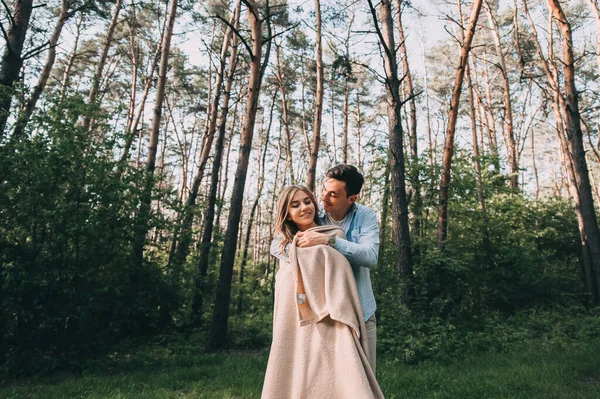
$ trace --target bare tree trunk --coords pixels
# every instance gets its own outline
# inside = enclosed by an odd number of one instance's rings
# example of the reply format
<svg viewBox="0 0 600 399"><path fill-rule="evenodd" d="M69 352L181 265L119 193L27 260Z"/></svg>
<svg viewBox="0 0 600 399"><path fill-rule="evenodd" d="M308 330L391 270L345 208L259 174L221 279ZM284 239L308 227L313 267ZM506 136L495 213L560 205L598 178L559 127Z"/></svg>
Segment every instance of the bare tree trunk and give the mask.
<svg viewBox="0 0 600 399"><path fill-rule="evenodd" d="M155 66L161 54L161 46L160 43L157 47L151 66L150 74L146 78L143 94L136 114L131 125L126 128L125 134L126 140L120 160L123 164L127 161L130 149L137 131L139 123L143 115L147 98L154 79ZM162 35L164 36L164 30ZM141 142L139 148L141 147Z"/></svg>
<svg viewBox="0 0 600 399"><path fill-rule="evenodd" d="M217 204L216 223L216 228L220 233L221 225L221 218L223 207L225 203L225 198L229 180L229 170L230 164L231 146L235 131L233 128L229 138L227 142L227 148L225 156L225 168L219 179L219 200ZM232 115L232 120L236 120L238 112L238 102L235 103L233 117Z"/></svg>
<svg viewBox="0 0 600 399"><path fill-rule="evenodd" d="M301 124L306 144L306 153L310 155L311 146L306 124L307 117L306 114L306 109L305 90L306 80L304 67L304 63L302 61L300 66L301 70L301 94L302 116Z"/></svg>
<svg viewBox="0 0 600 399"><path fill-rule="evenodd" d="M223 347L227 340L230 299L233 268L239 228L246 177L251 148L261 82L262 23L255 0L245 0L248 10L252 40L252 50L250 56L250 70L244 127L241 134L241 142L238 162L233 189L229 216L222 254L219 278L216 295L212 323L209 335L208 347L214 349Z"/></svg>
<svg viewBox="0 0 600 399"><path fill-rule="evenodd" d="M251 231L255 220L257 210L264 186L265 180L264 176L267 150L269 146L269 139L272 122L273 108L274 108L272 104L268 126L265 133L264 145L262 155L260 159L258 178L258 187L256 193L256 197L251 208L250 214L246 231L240 268L240 292L237 309L238 315L243 312L244 289L243 284L245 275ZM275 101L275 96L273 99L273 105Z"/></svg>
<svg viewBox="0 0 600 399"><path fill-rule="evenodd" d="M220 63L217 70L217 76L214 95L210 112L210 119L208 131L198 161L198 166L191 190L185 204L182 217L181 236L175 250L174 258L176 265L185 262L191 240L193 219L194 215L193 208L195 206L201 182L204 176L204 171L209 157L216 128L219 102L222 90L223 79L226 61L226 57L233 31L239 25L239 15L242 2L238 1L234 13L231 18L223 40L220 57ZM173 236L173 240L177 240L177 234ZM234 28L230 27L235 24Z"/></svg>
<svg viewBox="0 0 600 399"><path fill-rule="evenodd" d="M81 32L81 27L84 21L85 13L80 12L80 16L76 24L76 28L74 40L72 49L68 57L64 72L63 73L63 78L61 82L61 88L59 98L59 104L63 101L69 82L71 70L77 55L78 45Z"/></svg>
<svg viewBox="0 0 600 399"><path fill-rule="evenodd" d="M379 237L380 241L379 248L379 256L383 257L385 253L387 236L388 232L387 226L388 218L388 205L390 201L390 161L386 162L384 173L384 179L382 201L381 217ZM388 159L390 155L388 150Z"/></svg>
<svg viewBox="0 0 600 399"><path fill-rule="evenodd" d="M570 28L558 3L549 1L549 6L552 12L549 16L550 32L552 32L552 13L560 21L563 40L564 82L567 94L566 100L560 91L557 70L553 63L547 61L544 56L533 20L528 10L527 3L523 0L523 9L528 20L540 60L553 94L553 108L557 125L557 131L562 153L566 155L563 164L568 170L575 189L572 195L576 203L576 209L582 247L582 256L586 285L592 303L597 304L600 296L598 292L600 275L598 268L600 258L597 254L600 250L597 231L598 229L593 208L593 202L581 136L581 129L579 124L578 95L574 85L574 64ZM583 202L588 207L591 199L592 215L587 214L590 210L584 211ZM571 143L567 144L563 134L565 129ZM549 59L553 53L551 39L549 45ZM588 194L584 193L587 179ZM583 165L579 158L583 153ZM522 70L526 73L522 62ZM592 222L588 217L594 218ZM580 198L583 192L584 198ZM576 143L579 139L581 144Z"/></svg>
<svg viewBox="0 0 600 399"><path fill-rule="evenodd" d="M532 129L531 134L531 144L532 162L533 172L534 170L535 181L536 187L535 196L536 202L539 198L539 193L540 189L539 180L539 176L537 168L536 160L535 145L535 129Z"/></svg>
<svg viewBox="0 0 600 399"><path fill-rule="evenodd" d="M290 127L290 123L288 113L287 91L285 85L281 62L281 51L280 46L275 43L277 70L276 76L281 94L282 94L282 113L283 121L286 137L286 169L288 169L290 180L290 184L295 184L295 178L293 169L291 136Z"/></svg>
<svg viewBox="0 0 600 399"><path fill-rule="evenodd" d="M13 85L18 80L20 71L24 60L22 52L28 28L33 7L33 0L15 0L13 4L13 9L12 13L6 8L10 23L8 31L4 32L5 42L4 50L0 64L0 138L4 135L7 121L10 111L13 94Z"/></svg>
<svg viewBox="0 0 600 399"><path fill-rule="evenodd" d="M115 30L118 23L118 19L122 6L123 0L116 0L114 11L109 25L107 31L100 58L97 65L93 78L92 85L88 97L88 105L94 105L96 101L100 86L107 58L108 58L108 52L112 43ZM90 130L92 115L86 115L83 120L83 129Z"/></svg>
<svg viewBox="0 0 600 399"><path fill-rule="evenodd" d="M356 90L356 122L357 129L356 134L357 143L356 150L356 165L359 170L362 170L361 154L362 138L362 117L360 105L360 95L358 90Z"/></svg>
<svg viewBox="0 0 600 399"><path fill-rule="evenodd" d="M413 270L411 247L411 242L408 219L408 208L405 183L405 165L403 147L403 133L401 119L401 111L403 103L400 97L400 80L398 76L398 66L396 60L396 50L390 0L382 0L380 4L380 16L378 20L372 0L368 0L373 22L379 38L379 43L383 50L386 79L387 93L386 97L389 129L389 159L391 175L390 179L392 203L392 232L393 242L396 249L396 265L401 281L401 296L405 305L411 307L414 301Z"/></svg>
<svg viewBox="0 0 600 399"><path fill-rule="evenodd" d="M238 41L237 36L233 38L232 48L229 59L229 64L226 87L224 93L221 115L219 122L218 136L215 145L215 150L214 159L211 172L211 179L203 223L204 227L200 245L200 254L198 262L198 266L199 276L196 277L196 287L194 293L192 308L194 324L199 325L202 308L202 304L204 280L207 274L211 248L213 231L215 222L215 208L217 201L220 171L222 163L227 119L229 112L229 104L233 80L237 64L238 54ZM237 112L234 112L232 120L235 129L236 116ZM218 226L219 220L219 215L217 215L216 222Z"/></svg>
<svg viewBox="0 0 600 399"><path fill-rule="evenodd" d="M136 41L137 25L137 20L135 6L135 2L131 1L130 5L131 9L129 49L131 58L132 69L131 70L131 84L129 106L128 105L127 123L125 131L126 138L129 136L133 123L135 115L135 108L137 89L139 54L139 48Z"/></svg>
<svg viewBox="0 0 600 399"><path fill-rule="evenodd" d="M421 23L420 39L423 61L423 86L425 94L425 101L427 125L427 129L429 152L430 167L433 167L437 163L436 154L436 149L432 137L431 118L429 101L428 82L428 71L427 64L425 47L423 33L423 28Z"/></svg>
<svg viewBox="0 0 600 399"><path fill-rule="evenodd" d="M71 15L69 11L71 4L71 0L62 0L60 11L56 25L48 43L48 56L39 78L38 82L34 88L32 93L15 126L13 137L14 140L18 140L23 133L29 121L37 103L42 93L45 88L56 58L56 47L65 23Z"/></svg>
<svg viewBox="0 0 600 399"><path fill-rule="evenodd" d="M336 137L335 128L336 124L335 115L335 90L332 84L330 87L330 94L331 103L330 101L331 117L331 130L333 150L331 156L329 157L333 159L332 163L336 164L338 163L337 158L337 150Z"/></svg>
<svg viewBox="0 0 600 399"><path fill-rule="evenodd" d="M487 102L484 106L486 113L486 118L488 122L488 146L494 158L494 165L497 171L500 171L500 163L499 161L500 157L498 145L497 141L496 122L493 111L492 106L491 85L489 77L487 56L485 50L483 53L483 61L484 63L483 70L485 86L485 97Z"/></svg>
<svg viewBox="0 0 600 399"><path fill-rule="evenodd" d="M316 32L316 65L317 69L316 76L317 83L313 124L313 137L308 169L306 185L311 192L315 190L316 171L320 144L321 136L321 128L323 101L324 80L324 70L322 58L322 44L321 9L320 0L315 0Z"/></svg>
<svg viewBox="0 0 600 399"><path fill-rule="evenodd" d="M137 232L134 243L134 254L138 264L142 265L144 246L148 229L148 224L153 185L160 126L162 113L162 107L165 96L165 88L167 77L171 38L172 36L178 1L176 0L170 0L169 13L165 34L163 37L161 56L153 116L151 128L149 133L150 141L146 166L146 175L142 195L141 193L140 208L138 218ZM121 0L118 0L118 5L120 6Z"/></svg>
<svg viewBox="0 0 600 399"><path fill-rule="evenodd" d="M421 186L419 178L420 167L419 162L417 130L417 116L415 98L416 94L413 85L412 76L409 65L402 18L404 0L396 0L398 11L398 31L399 45L404 73L404 81L406 85L409 107L409 127L408 131L411 159L411 163L409 180L410 180L413 192L413 196L411 204L411 212L413 216L413 220L412 231L414 236L420 236L422 217L422 207Z"/></svg>
<svg viewBox="0 0 600 399"><path fill-rule="evenodd" d="M343 121L342 144L342 163L347 165L348 161L348 135L349 113L349 94L350 90L349 85L349 78L347 72L346 75L344 85L344 94L343 117Z"/></svg>
<svg viewBox="0 0 600 399"><path fill-rule="evenodd" d="M273 191L271 196L271 200L269 205L268 216L269 214L268 221L269 230L268 243L272 243L274 232L274 211L276 202L279 195L278 185L279 179L279 171L281 156L281 133L278 138L278 152L275 158L275 170L273 182ZM264 276L265 280L268 281L271 270L271 262L274 258L272 256L268 256L267 263L265 267Z"/></svg>
<svg viewBox="0 0 600 399"><path fill-rule="evenodd" d="M592 268L596 278L596 290L600 288L600 237L589 177L580 119L580 114L578 102L578 92L575 86L575 63L571 27L560 5L558 0L548 0L551 11L558 23L562 38L564 83L565 89L563 113L565 118L566 130L569 142L569 147L574 165L575 181L579 199L585 233L592 263ZM600 292L596 291L595 300L597 303Z"/></svg>
<svg viewBox="0 0 600 399"><path fill-rule="evenodd" d="M498 24L490 8L488 0L486 0L485 5L487 10L488 18L491 29L490 31L495 45L498 59L498 66L501 72L503 79L504 90L503 94L506 129L506 135L508 139L508 146L507 151L509 152L510 178L510 185L512 189L518 190L518 162L517 151L514 134L511 95L510 87L504 54L502 49Z"/></svg>
<svg viewBox="0 0 600 399"><path fill-rule="evenodd" d="M466 70L466 82L468 87L469 103L469 114L471 122L473 154L473 160L475 168L475 173L477 193L479 203L479 207L482 215L483 223L483 247L486 252L488 252L490 247L488 225L488 216L486 207L484 189L483 185L478 140L477 127L477 123L475 111L475 103L474 92L471 80L469 61L467 61Z"/></svg>
<svg viewBox="0 0 600 399"><path fill-rule="evenodd" d="M595 18L597 27L596 46L596 56L599 73L600 71L600 11L599 6L597 0L587 0L590 7Z"/></svg>
<svg viewBox="0 0 600 399"><path fill-rule="evenodd" d="M470 21L462 47L459 63L456 73L452 96L449 114L449 120L446 135L442 165L442 176L440 184L439 207L439 211L437 241L438 248L442 249L447 239L447 222L448 196L451 173L452 158L454 154L454 139L463 80L473 37L482 4L482 0L475 0L471 16Z"/></svg>
<svg viewBox="0 0 600 399"><path fill-rule="evenodd" d="M342 164L348 164L348 141L349 119L349 109L350 87L351 70L348 65L344 65L344 95L343 118L343 128L342 151ZM350 63L350 50L349 48L351 31L355 16L354 12L348 25L347 34L345 40L345 51L346 63Z"/></svg>

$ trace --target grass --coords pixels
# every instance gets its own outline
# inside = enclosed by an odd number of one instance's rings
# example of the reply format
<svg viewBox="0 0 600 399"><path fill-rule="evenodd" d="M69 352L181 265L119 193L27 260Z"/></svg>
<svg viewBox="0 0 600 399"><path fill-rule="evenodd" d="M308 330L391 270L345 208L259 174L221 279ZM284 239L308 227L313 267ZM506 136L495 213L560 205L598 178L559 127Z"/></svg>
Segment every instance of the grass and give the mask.
<svg viewBox="0 0 600 399"><path fill-rule="evenodd" d="M13 399L42 398L46 399L73 398L97 399L102 398L120 399L187 398L259 398L267 359L267 352L236 352L208 354L191 344L181 341L165 343L157 342L137 350L114 352L108 357L90 363L82 373L74 374L69 373L12 381L0 388L0 398ZM510 398L521 399L579 399L600 398L600 341L578 346L576 350L543 350L532 345L507 353L486 353L469 355L446 364L428 362L410 366L392 359L379 359L378 376L382 389L387 398L417 399L421 398L474 399Z"/></svg>

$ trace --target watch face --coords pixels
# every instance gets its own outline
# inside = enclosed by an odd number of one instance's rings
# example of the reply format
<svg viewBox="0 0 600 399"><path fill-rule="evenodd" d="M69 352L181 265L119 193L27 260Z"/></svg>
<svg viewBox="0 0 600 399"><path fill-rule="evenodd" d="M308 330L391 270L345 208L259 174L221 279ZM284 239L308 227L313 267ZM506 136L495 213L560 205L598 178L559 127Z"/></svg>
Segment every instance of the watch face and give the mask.
<svg viewBox="0 0 600 399"><path fill-rule="evenodd" d="M334 236L332 236L329 238L328 245L332 247L334 246L336 242L336 237Z"/></svg>

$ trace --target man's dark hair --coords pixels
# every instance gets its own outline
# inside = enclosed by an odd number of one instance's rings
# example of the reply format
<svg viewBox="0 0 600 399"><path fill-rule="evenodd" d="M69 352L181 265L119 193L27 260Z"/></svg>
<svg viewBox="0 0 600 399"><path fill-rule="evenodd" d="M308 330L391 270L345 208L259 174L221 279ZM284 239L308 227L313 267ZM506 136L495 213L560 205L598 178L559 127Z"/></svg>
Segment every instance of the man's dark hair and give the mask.
<svg viewBox="0 0 600 399"><path fill-rule="evenodd" d="M362 188L364 181L364 177L358 170L355 166L346 164L338 164L327 171L326 177L335 179L341 181L345 181L345 188L347 196L355 195L359 194Z"/></svg>

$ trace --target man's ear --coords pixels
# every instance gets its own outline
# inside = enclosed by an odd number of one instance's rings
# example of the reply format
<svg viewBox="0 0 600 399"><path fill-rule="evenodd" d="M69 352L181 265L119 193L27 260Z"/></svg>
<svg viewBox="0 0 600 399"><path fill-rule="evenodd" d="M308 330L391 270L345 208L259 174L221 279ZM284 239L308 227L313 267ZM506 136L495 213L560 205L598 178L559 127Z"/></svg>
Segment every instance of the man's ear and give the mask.
<svg viewBox="0 0 600 399"><path fill-rule="evenodd" d="M357 195L355 194L356 195L352 195L348 197L351 204L353 204L357 199Z"/></svg>

